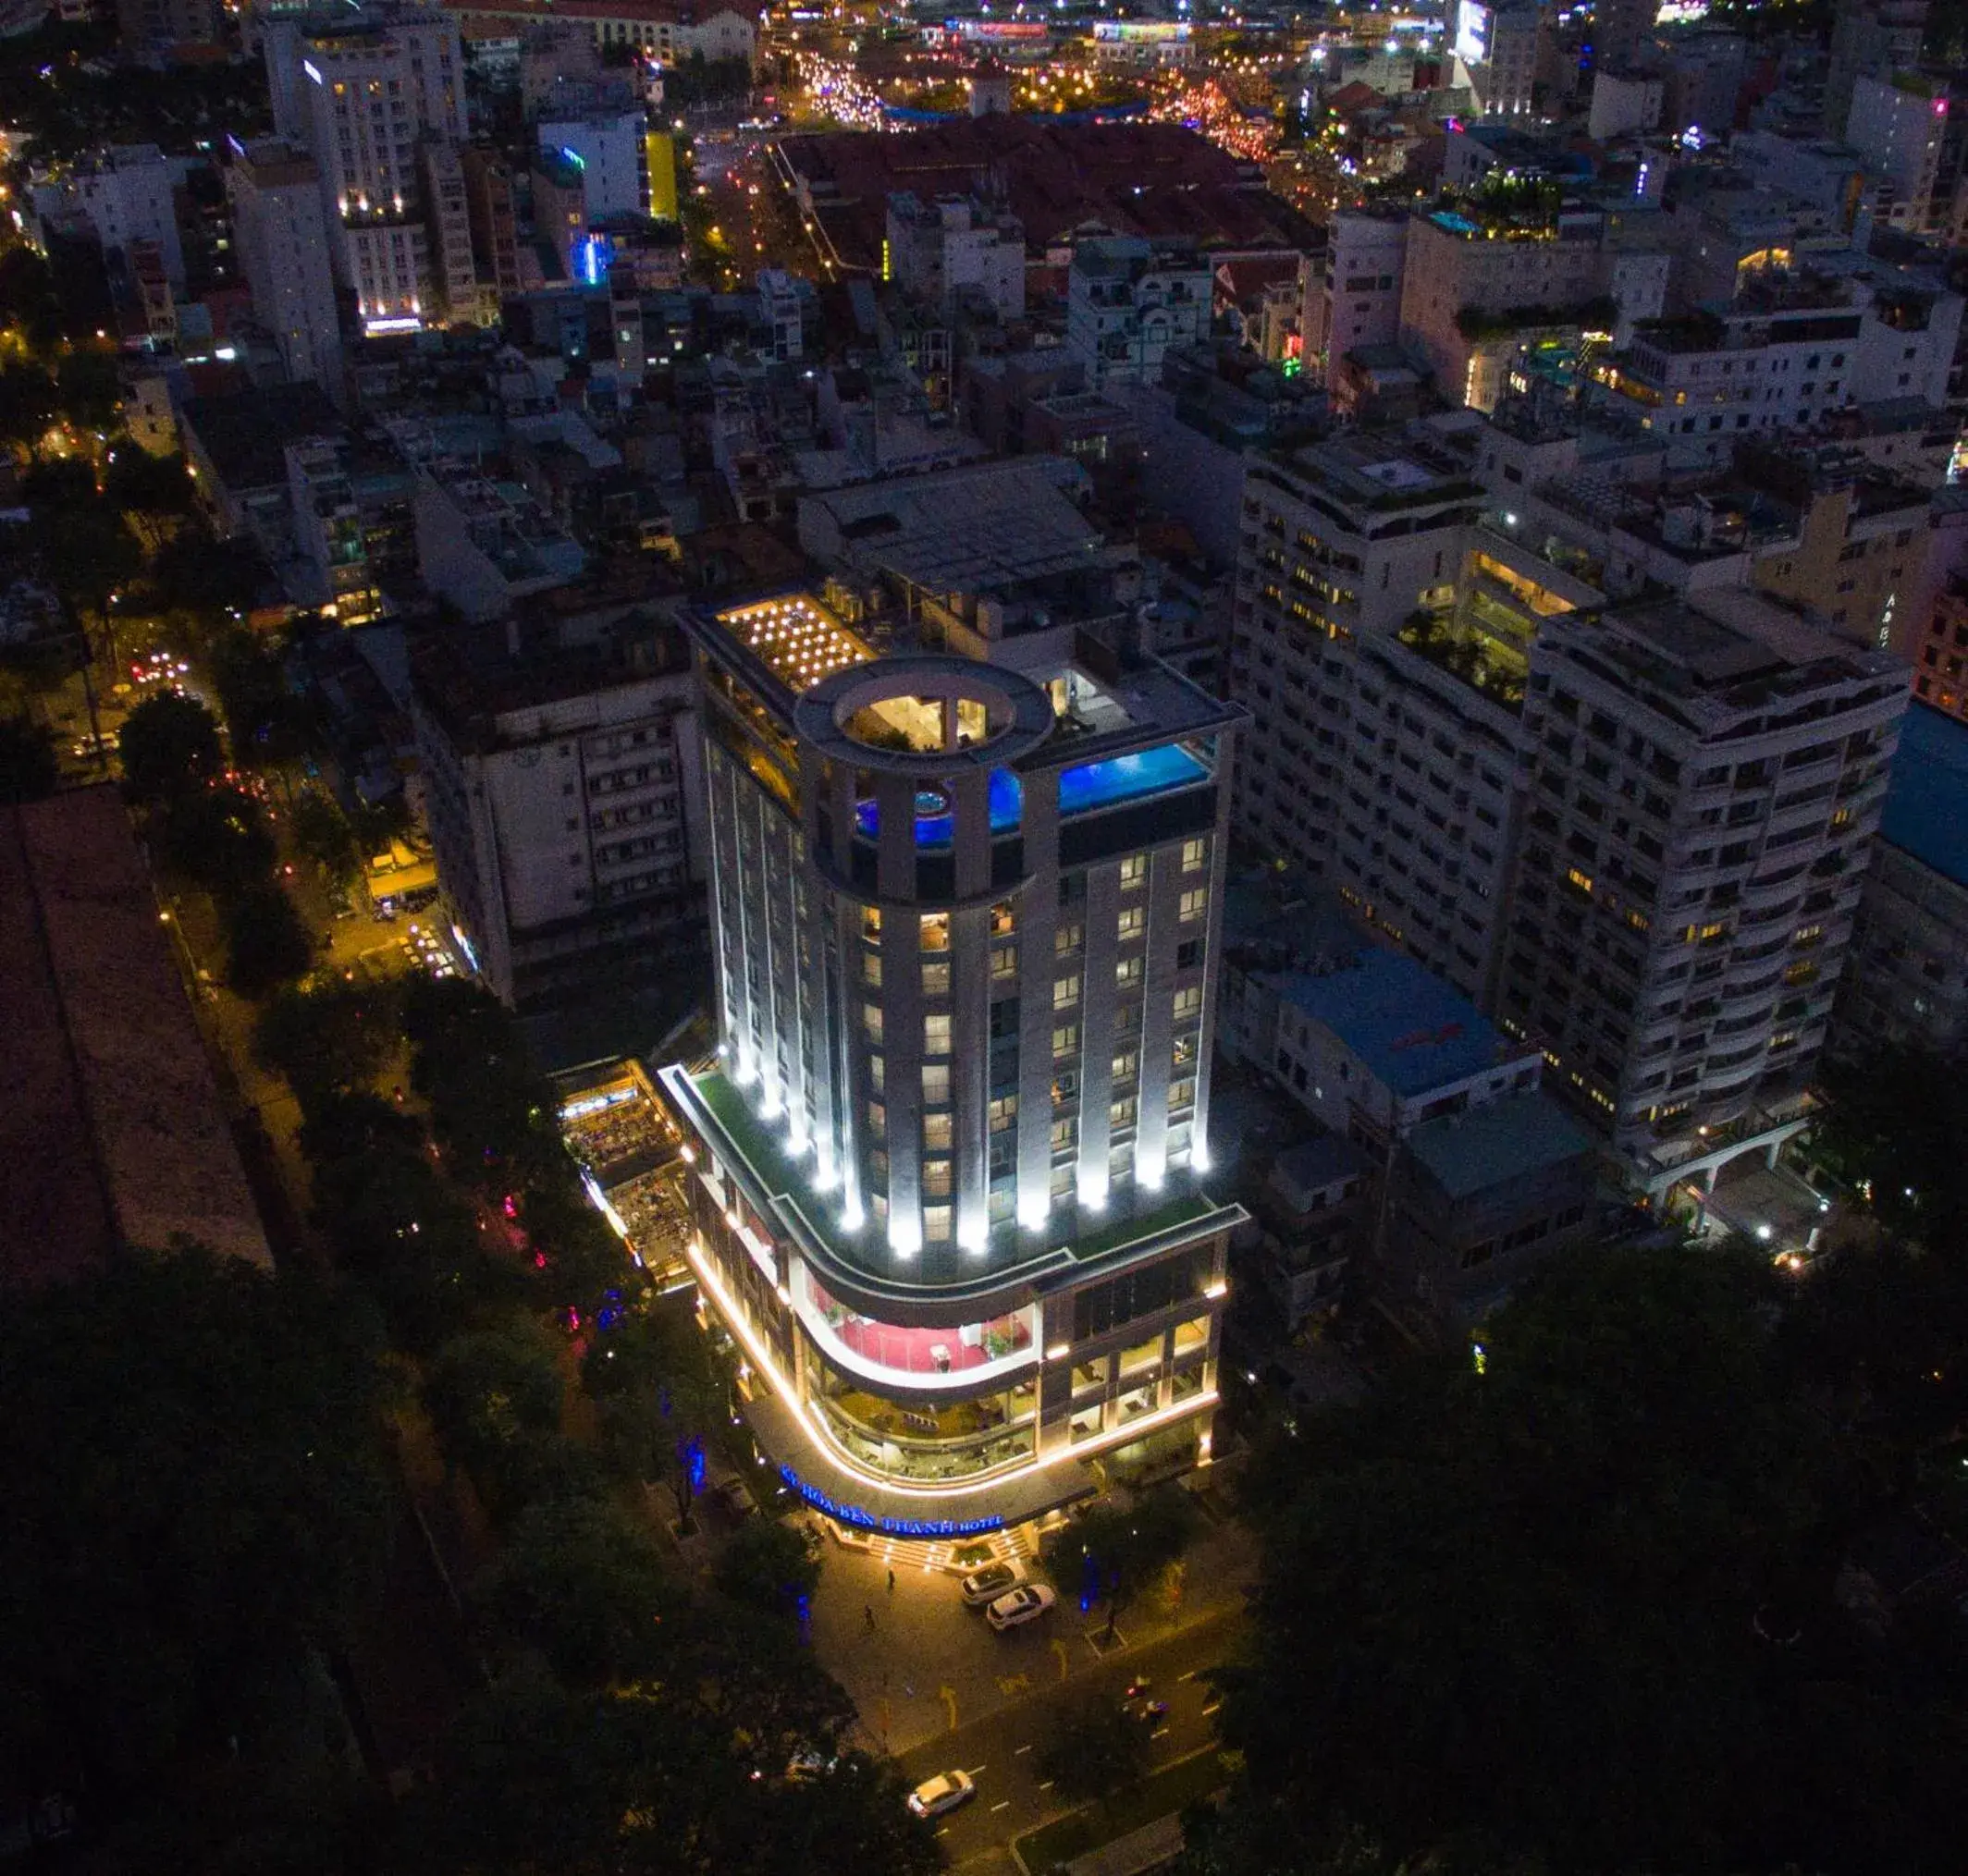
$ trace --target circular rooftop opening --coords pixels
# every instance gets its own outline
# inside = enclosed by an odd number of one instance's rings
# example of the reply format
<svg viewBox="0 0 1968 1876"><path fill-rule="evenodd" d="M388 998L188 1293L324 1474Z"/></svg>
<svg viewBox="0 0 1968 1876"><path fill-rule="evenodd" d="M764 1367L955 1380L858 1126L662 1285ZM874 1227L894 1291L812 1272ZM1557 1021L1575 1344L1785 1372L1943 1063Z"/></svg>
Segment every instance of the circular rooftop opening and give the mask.
<svg viewBox="0 0 1968 1876"><path fill-rule="evenodd" d="M953 757L961 766L989 751L992 763L1007 760L1041 742L1052 727L1052 711L1044 692L1018 673L951 655L916 655L880 659L842 671L817 685L797 706L799 727L807 739L850 753L862 766L884 767L883 757L923 777L948 771Z"/></svg>

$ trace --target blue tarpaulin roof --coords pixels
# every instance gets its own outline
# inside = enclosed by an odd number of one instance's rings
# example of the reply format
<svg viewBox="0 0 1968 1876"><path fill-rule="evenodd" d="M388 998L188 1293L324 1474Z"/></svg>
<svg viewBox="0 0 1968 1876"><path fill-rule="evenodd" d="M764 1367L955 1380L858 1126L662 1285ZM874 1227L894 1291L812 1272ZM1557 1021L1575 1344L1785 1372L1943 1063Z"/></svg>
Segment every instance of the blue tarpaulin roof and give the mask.
<svg viewBox="0 0 1968 1876"><path fill-rule="evenodd" d="M1968 725L1917 703L1906 714L1882 816L1884 838L1957 884L1968 885Z"/></svg>

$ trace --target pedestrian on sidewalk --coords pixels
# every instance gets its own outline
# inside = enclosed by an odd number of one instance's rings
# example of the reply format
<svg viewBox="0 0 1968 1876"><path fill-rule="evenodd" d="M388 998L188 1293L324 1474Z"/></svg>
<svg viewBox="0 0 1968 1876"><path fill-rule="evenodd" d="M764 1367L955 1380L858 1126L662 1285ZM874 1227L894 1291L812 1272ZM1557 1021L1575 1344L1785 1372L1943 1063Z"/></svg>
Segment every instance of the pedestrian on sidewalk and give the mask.
<svg viewBox="0 0 1968 1876"><path fill-rule="evenodd" d="M874 1633L877 1625L872 1605L867 1605L864 1612L867 1630L870 1633Z"/></svg>
<svg viewBox="0 0 1968 1876"><path fill-rule="evenodd" d="M894 1570L891 1566L887 1572L887 1591L892 1597L894 1591L896 1579Z"/></svg>

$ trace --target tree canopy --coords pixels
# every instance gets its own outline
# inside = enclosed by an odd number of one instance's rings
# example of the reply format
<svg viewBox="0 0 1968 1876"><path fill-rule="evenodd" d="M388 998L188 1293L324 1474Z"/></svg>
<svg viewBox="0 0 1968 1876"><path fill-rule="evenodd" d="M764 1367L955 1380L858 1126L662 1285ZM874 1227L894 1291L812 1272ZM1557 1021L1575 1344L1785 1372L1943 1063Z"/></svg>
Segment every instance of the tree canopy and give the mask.
<svg viewBox="0 0 1968 1876"><path fill-rule="evenodd" d="M1944 1828L1945 1757L1968 1744L1961 1702L1867 1672L1831 1594L1855 1516L1853 1454L1793 1383L1802 1361L1782 1330L1782 1295L1765 1261L1745 1254L1621 1251L1584 1252L1553 1269L1482 1327L1481 1345L1415 1359L1359 1404L1307 1420L1290 1455L1297 1489L1267 1514L1267 1559L1251 1654L1225 1674L1224 1738L1246 1757L1248 1802L1283 1817L1357 1821L1398 1858L1477 1841L1570 1871L1943 1870L1956 1854Z"/></svg>
<svg viewBox="0 0 1968 1876"><path fill-rule="evenodd" d="M217 725L210 711L195 700L168 692L145 699L129 713L118 739L128 793L141 804L165 803L216 779L224 766Z"/></svg>
<svg viewBox="0 0 1968 1876"><path fill-rule="evenodd" d="M72 1786L80 1776L99 1795L138 1804L180 1761L250 1728L267 1692L312 1648L335 1646L377 1579L387 1553L388 1497L378 1439L383 1384L373 1322L356 1299L185 1248L131 1259L91 1280L10 1300L0 1317L0 1473L7 1481L0 1549L0 1759L31 1791Z"/></svg>

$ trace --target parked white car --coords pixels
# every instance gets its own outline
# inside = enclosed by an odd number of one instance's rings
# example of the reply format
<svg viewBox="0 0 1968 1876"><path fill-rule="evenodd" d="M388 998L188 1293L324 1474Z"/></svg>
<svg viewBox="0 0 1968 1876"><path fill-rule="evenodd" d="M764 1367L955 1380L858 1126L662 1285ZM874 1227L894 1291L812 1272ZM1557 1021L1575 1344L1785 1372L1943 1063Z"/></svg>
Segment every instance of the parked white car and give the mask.
<svg viewBox="0 0 1968 1876"><path fill-rule="evenodd" d="M1048 1586L1027 1584L1000 1598L987 1608L987 1618L993 1629L1001 1633L1036 1619L1052 1608L1057 1600L1055 1591Z"/></svg>
<svg viewBox="0 0 1968 1876"><path fill-rule="evenodd" d="M964 1577L959 1586L962 1598L966 1605L977 1607L995 1602L1027 1581L1023 1566L1017 1563L1001 1562L989 1564Z"/></svg>

